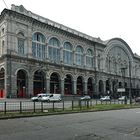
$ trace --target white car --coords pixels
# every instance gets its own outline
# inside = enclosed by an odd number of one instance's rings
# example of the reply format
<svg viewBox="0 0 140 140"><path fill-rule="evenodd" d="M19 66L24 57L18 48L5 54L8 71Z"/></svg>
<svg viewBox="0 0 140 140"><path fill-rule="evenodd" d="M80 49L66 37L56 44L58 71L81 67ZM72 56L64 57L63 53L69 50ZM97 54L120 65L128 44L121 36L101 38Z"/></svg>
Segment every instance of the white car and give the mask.
<svg viewBox="0 0 140 140"><path fill-rule="evenodd" d="M40 101L42 97L46 96L48 94L44 93L39 93L41 94L38 94L30 99L33 101Z"/></svg>
<svg viewBox="0 0 140 140"><path fill-rule="evenodd" d="M90 100L92 98L88 95L86 95L80 98L82 100Z"/></svg>
<svg viewBox="0 0 140 140"><path fill-rule="evenodd" d="M105 97L101 97L100 100L103 101L110 101L110 99L111 101L110 96L103 96Z"/></svg>
<svg viewBox="0 0 140 140"><path fill-rule="evenodd" d="M126 97L124 96L120 96L122 97L118 98L119 101L124 101Z"/></svg>
<svg viewBox="0 0 140 140"><path fill-rule="evenodd" d="M62 99L61 98L61 94L50 94L48 97L47 95L42 97L41 100L41 101L46 102L50 102L61 101Z"/></svg>

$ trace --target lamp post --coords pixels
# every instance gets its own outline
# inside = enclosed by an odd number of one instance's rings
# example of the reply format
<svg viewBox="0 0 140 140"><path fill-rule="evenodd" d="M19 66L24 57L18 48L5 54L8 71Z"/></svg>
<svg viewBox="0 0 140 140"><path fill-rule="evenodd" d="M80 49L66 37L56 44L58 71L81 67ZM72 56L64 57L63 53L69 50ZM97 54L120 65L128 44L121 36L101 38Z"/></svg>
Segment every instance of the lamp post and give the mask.
<svg viewBox="0 0 140 140"><path fill-rule="evenodd" d="M129 94L130 104L132 104L132 96L131 91L132 87L131 80L131 62L129 60L129 79L130 85Z"/></svg>

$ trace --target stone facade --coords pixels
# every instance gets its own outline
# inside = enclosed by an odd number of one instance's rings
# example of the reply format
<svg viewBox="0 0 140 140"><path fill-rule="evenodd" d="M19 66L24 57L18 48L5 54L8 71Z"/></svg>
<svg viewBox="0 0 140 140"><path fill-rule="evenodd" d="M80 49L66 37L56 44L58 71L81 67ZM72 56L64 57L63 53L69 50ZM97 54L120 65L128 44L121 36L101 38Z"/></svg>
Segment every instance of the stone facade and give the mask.
<svg viewBox="0 0 140 140"><path fill-rule="evenodd" d="M0 97L29 97L40 92L44 92L59 93L65 96L74 96L88 94L93 97L97 97L100 95L108 94L116 98L120 93L117 92L118 87L127 89L125 93L128 97L131 92L133 96L138 96L140 89L140 57L132 52L132 50L126 42L120 38L114 38L107 41L103 41L99 38L94 38L87 35L45 18L26 10L22 5L18 6L12 5L11 10L5 9L2 12L0 16Z"/></svg>

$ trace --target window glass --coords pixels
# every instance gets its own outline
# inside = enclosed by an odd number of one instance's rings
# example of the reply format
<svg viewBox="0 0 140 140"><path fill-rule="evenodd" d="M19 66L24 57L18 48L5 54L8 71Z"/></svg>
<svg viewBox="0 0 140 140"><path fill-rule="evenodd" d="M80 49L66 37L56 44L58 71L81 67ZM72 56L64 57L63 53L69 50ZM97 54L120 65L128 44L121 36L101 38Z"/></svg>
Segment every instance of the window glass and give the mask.
<svg viewBox="0 0 140 140"><path fill-rule="evenodd" d="M19 33L18 34L18 53L20 54L24 54L24 50L25 38L23 33L21 32Z"/></svg>
<svg viewBox="0 0 140 140"><path fill-rule="evenodd" d="M88 49L87 51L86 58L86 64L88 67L92 67L93 65L93 58L92 54L93 56L92 50Z"/></svg>
<svg viewBox="0 0 140 140"><path fill-rule="evenodd" d="M79 65L83 65L83 48L81 46L77 46L76 51L76 64Z"/></svg>
<svg viewBox="0 0 140 140"><path fill-rule="evenodd" d="M64 43L63 57L64 63L71 65L72 65L73 61L72 47L72 45L68 42Z"/></svg>
<svg viewBox="0 0 140 140"><path fill-rule="evenodd" d="M58 63L60 63L60 43L58 39L53 37L53 39L52 37L49 41L48 51L49 55L49 59L54 61Z"/></svg>
<svg viewBox="0 0 140 140"><path fill-rule="evenodd" d="M40 59L44 59L46 57L45 54L46 49L44 48L46 47L45 42L45 36L43 34L39 33L35 33L32 38L32 51L33 57L39 58Z"/></svg>

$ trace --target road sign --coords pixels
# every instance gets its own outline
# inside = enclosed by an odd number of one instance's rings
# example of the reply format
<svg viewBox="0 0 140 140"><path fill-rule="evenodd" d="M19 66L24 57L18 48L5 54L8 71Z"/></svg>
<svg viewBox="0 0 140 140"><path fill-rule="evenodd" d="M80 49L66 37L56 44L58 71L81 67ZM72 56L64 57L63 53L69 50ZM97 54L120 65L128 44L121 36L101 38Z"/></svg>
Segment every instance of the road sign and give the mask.
<svg viewBox="0 0 140 140"><path fill-rule="evenodd" d="M117 92L125 92L125 88L119 88L118 87Z"/></svg>

